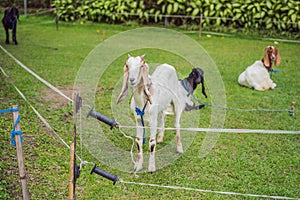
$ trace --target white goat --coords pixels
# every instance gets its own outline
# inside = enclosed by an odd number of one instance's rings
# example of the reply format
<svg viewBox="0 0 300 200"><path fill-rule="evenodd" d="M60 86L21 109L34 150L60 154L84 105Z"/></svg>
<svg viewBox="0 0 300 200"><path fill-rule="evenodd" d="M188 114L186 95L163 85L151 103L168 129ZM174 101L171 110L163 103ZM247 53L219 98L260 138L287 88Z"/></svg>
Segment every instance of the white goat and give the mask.
<svg viewBox="0 0 300 200"><path fill-rule="evenodd" d="M256 90L262 91L270 89L275 89L276 85L271 79L269 73L269 71L273 70L272 66L272 62L274 62L274 65L279 65L280 61L280 56L279 52L277 48L273 46L268 46L265 50L265 54L262 60L261 61L257 61L253 64L251 66L247 67L245 71L241 73L238 79L239 84L250 88L254 88Z"/></svg>
<svg viewBox="0 0 300 200"><path fill-rule="evenodd" d="M117 103L121 102L126 96L128 92L128 84L130 85L133 95L131 102L131 108L134 113L137 126L137 134L136 139L138 150L138 155L134 170L136 172L142 169L143 159L142 145L143 135L143 129L140 116L136 112L136 107L141 110L145 107L144 114L145 112L144 119L149 122L150 130L150 136L149 143L150 153L148 171L152 172L156 171L155 162L155 157L156 137L157 127L163 129L164 123L164 111L169 107L171 102L174 107L174 112L175 116L174 125L176 129L177 149L179 153L183 152L182 144L180 138L180 119L182 111L184 110L189 99L187 90L185 91L185 95L179 96L178 79L176 71L171 65L163 64L157 67L150 78L149 73L149 67L144 59L145 55L136 57L132 57L129 55L124 67L124 74L122 90L118 98ZM193 102L189 102L189 104L193 105Z"/></svg>

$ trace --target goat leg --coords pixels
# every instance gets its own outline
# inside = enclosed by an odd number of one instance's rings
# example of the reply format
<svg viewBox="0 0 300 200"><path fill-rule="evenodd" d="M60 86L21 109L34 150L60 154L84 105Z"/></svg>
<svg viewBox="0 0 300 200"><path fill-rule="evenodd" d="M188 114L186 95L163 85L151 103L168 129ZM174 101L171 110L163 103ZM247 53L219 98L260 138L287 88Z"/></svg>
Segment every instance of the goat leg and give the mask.
<svg viewBox="0 0 300 200"><path fill-rule="evenodd" d="M9 44L9 32L8 28L5 28L6 38L6 39L5 43L8 44Z"/></svg>
<svg viewBox="0 0 300 200"><path fill-rule="evenodd" d="M154 139L150 139L149 143L150 151L149 164L148 168L148 172L152 173L156 171L155 162L155 154L156 140Z"/></svg>
<svg viewBox="0 0 300 200"><path fill-rule="evenodd" d="M195 107L198 107L196 109L198 110L203 108L204 107L206 106L202 104Z"/></svg>
<svg viewBox="0 0 300 200"><path fill-rule="evenodd" d="M164 121L165 121L164 117L165 119L165 114L166 113L162 112L160 113L158 119L159 117L158 124L159 122L158 128L159 126L159 131L157 141L157 143L161 143L163 142L165 127L164 129L165 124Z"/></svg>
<svg viewBox="0 0 300 200"><path fill-rule="evenodd" d="M15 44L15 45L19 45L18 44L16 37L16 25L15 25L13 30L12 31L12 39Z"/></svg>
<svg viewBox="0 0 300 200"><path fill-rule="evenodd" d="M138 137L136 139L138 152L137 159L137 160L134 167L134 172L137 172L141 170L142 169L143 161L143 156L142 145L143 145L142 143L143 139Z"/></svg>
<svg viewBox="0 0 300 200"><path fill-rule="evenodd" d="M197 106L193 105L190 105L186 103L185 111L198 110L204 107L206 106L202 104Z"/></svg>

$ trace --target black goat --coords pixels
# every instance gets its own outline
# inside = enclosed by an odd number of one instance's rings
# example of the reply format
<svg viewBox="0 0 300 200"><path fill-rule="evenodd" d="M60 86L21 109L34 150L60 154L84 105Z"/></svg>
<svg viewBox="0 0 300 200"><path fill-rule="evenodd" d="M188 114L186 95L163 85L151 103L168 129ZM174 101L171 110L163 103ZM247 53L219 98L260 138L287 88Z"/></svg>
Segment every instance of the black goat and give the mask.
<svg viewBox="0 0 300 200"><path fill-rule="evenodd" d="M12 38L13 42L17 45L18 43L16 37L17 21L19 18L19 12L17 8L16 7L12 7L12 8L9 9L9 8L5 10L3 20L2 18L2 23L6 33L6 44L9 44L9 29L12 29Z"/></svg>
<svg viewBox="0 0 300 200"><path fill-rule="evenodd" d="M181 83L184 89L188 92L187 96L189 97L193 93L197 86L197 85L201 83L202 85L202 93L207 99L206 91L205 93L204 78L204 73L202 69L198 68L193 68L191 73L190 73L188 77L182 80ZM202 104L197 106L193 105L188 105L190 104L186 103L185 111L196 110L203 108L206 105L202 105Z"/></svg>

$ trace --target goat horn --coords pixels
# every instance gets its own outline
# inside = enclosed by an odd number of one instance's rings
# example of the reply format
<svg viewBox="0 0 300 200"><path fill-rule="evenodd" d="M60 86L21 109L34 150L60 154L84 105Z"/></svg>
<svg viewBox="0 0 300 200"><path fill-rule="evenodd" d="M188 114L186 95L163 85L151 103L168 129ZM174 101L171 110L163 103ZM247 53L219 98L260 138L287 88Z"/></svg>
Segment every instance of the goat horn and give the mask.
<svg viewBox="0 0 300 200"><path fill-rule="evenodd" d="M142 54L144 55L140 56L142 60L145 58L146 54Z"/></svg>

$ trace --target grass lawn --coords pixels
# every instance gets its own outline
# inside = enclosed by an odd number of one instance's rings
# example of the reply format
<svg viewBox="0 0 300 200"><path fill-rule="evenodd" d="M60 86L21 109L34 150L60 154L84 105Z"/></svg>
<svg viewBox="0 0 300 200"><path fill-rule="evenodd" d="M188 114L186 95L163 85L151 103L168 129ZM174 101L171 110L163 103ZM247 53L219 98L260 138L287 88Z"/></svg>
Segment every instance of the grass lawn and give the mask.
<svg viewBox="0 0 300 200"><path fill-rule="evenodd" d="M111 151L100 146L98 142L108 149L110 144L127 152L125 159L131 161L129 151L132 143L130 139L126 139L119 130L112 130L100 124L99 135L90 135L86 132L79 136L77 142L77 153L82 158L113 174L118 174L121 179L128 182L156 184L163 186L176 186L196 189L299 198L300 172L299 158L300 148L300 135L227 133L216 134L216 143L208 155L200 156L201 147L208 133L190 133L193 139L182 155L152 174L142 172L136 177L131 173L115 167L120 155L106 158L103 152ZM69 149L40 121L27 102L37 109L64 141L69 145L73 137L73 105L50 89L23 69L1 50L0 52L0 65L10 77L9 80L0 72L0 109L6 109L14 105L19 105L21 117L21 128L25 137L23 145L29 191L32 199L66 199L68 195L69 171ZM289 110L292 101L297 101L295 117L291 118L287 112L248 112L227 110L223 128L244 129L299 130L300 122L298 112L300 103L299 58L300 47L299 43L280 42L276 44L281 54L281 64L276 68L282 71L272 76L277 86L274 90L261 92L239 86L237 80L240 73L255 61L262 59L264 46L274 45L274 41L231 37L222 37L203 34L201 40L197 40L198 34L187 34L189 38L203 47L204 57L215 64L224 86L225 102L228 107L248 109L261 108L273 110ZM98 49L112 38L125 31L134 28L128 26L86 23L60 23L57 31L52 17L31 17L26 18L22 17L19 23L17 36L19 45L6 45L4 31L0 31L0 44L26 66L70 97L72 97L74 83L82 66L87 65L87 61L93 49ZM111 182L99 176L90 174L93 165L89 164L83 166L80 177L77 181L76 195L77 199L246 199L257 199L238 195L227 195L208 192L119 183L113 186ZM170 63L177 69L180 78L187 77L192 65L182 57L164 50L147 48L141 48L124 53L118 57L104 70L94 88L90 88L95 94L95 110L112 117L113 111L120 109L115 104L115 96L120 92L119 87L123 72L123 66L128 52L134 56L146 53L146 61L152 64L152 72L155 63ZM0 199L22 199L22 194L15 148L10 143L10 132L12 128L11 114L2 114L0 118ZM209 103L219 102L214 97L218 90L213 85L218 85L203 61L208 98L204 99L199 88L195 91L195 95L202 101ZM194 113L199 127L210 127L213 114L217 110L207 107ZM174 134L167 130L165 141L157 147L163 150L174 138ZM125 118L118 118L118 121L125 123L131 119L131 114L124 112ZM23 100L11 83L24 93L28 101ZM105 57L95 57L95 63L100 65L105 61ZM125 133L134 137L136 131L125 129ZM172 128L172 118L167 118L167 126ZM80 145L80 140L88 142L90 138L96 145L90 142ZM192 55L200 52L194 52L187 47L187 51ZM128 106L128 96L122 107ZM148 143L144 146L144 151L148 153ZM104 135L107 141L98 141ZM177 46L185 48L179 41ZM182 122L182 127L190 123ZM129 161L128 168L134 165Z"/></svg>

